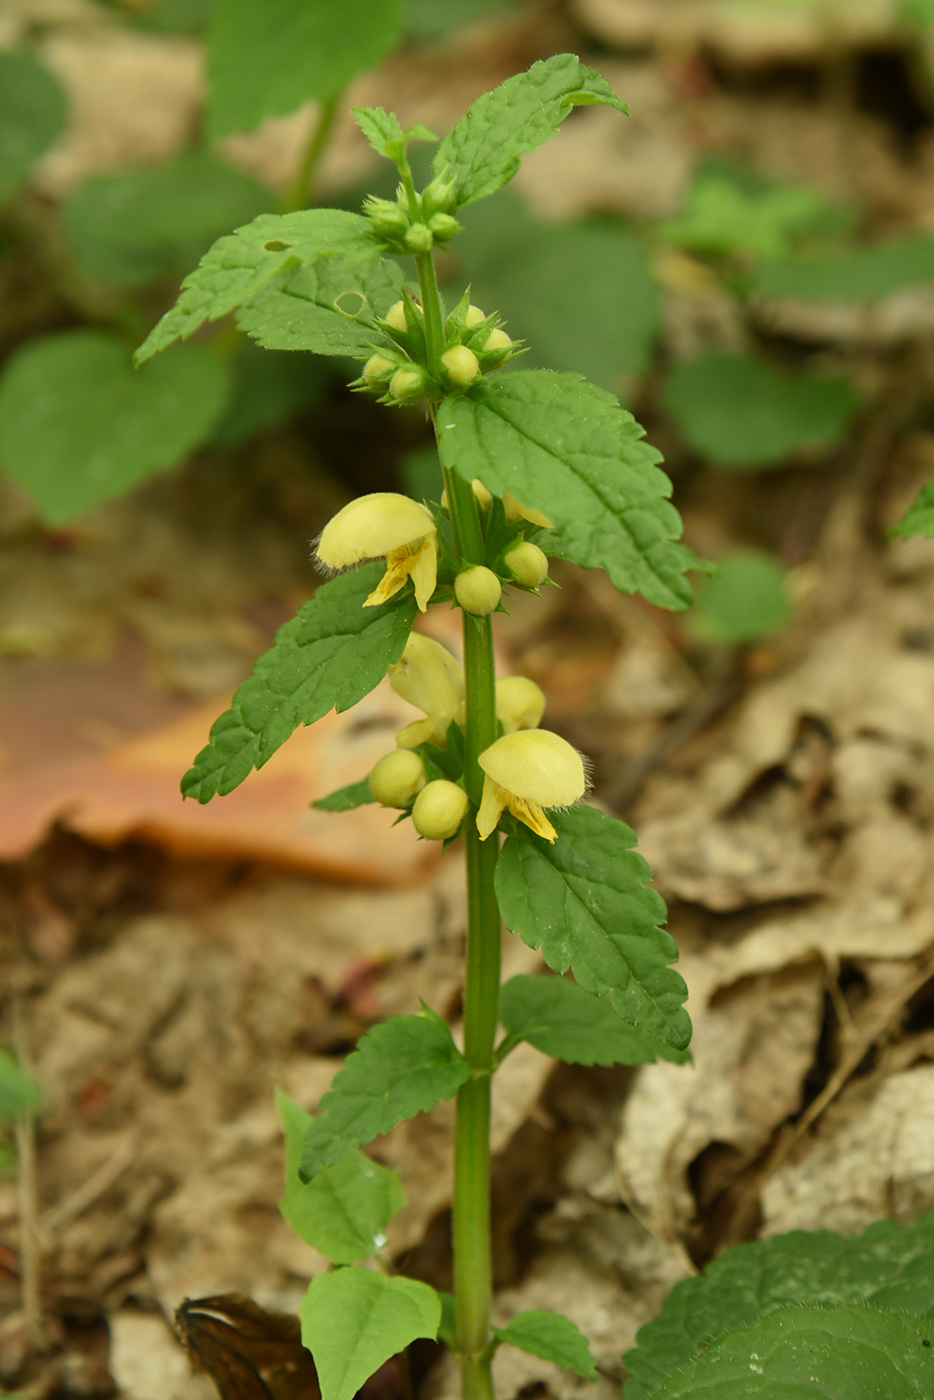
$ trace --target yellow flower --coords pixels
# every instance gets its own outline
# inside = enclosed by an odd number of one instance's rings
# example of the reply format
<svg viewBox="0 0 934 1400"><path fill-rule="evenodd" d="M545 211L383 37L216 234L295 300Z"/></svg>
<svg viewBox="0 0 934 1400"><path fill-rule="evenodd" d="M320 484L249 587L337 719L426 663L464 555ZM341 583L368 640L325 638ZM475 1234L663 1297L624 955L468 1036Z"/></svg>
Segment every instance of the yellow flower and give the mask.
<svg viewBox="0 0 934 1400"><path fill-rule="evenodd" d="M415 801L412 812L413 823L418 834L426 839L447 840L456 836L469 809L469 801L463 789L449 780L439 779L429 782L421 791Z"/></svg>
<svg viewBox="0 0 934 1400"><path fill-rule="evenodd" d="M377 587L369 596L363 606L383 604L400 591L411 576L419 609L425 611L436 585L438 551L434 516L426 507L401 494L384 492L366 495L349 503L326 526L319 539L316 553L321 563L331 569L342 569L385 555L388 570Z"/></svg>
<svg viewBox="0 0 934 1400"><path fill-rule="evenodd" d="M545 809L572 805L582 797L587 785L582 757L569 743L554 733L539 729L527 729L504 735L480 755L479 763L485 774L481 804L476 820L481 839L485 840L495 829L503 810L508 810L538 835L553 843L558 836L545 814Z"/></svg>
<svg viewBox="0 0 934 1400"><path fill-rule="evenodd" d="M427 778L420 756L407 750L396 749L379 760L369 776L368 783L372 797L382 805L397 808L406 808L426 784Z"/></svg>
<svg viewBox="0 0 934 1400"><path fill-rule="evenodd" d="M503 501L506 519L509 524L517 523L520 519L543 528L554 529L553 523L544 513L533 507L526 507L507 491L503 497Z"/></svg>
<svg viewBox="0 0 934 1400"><path fill-rule="evenodd" d="M426 718L409 724L396 737L398 747L409 749L427 741L440 745L445 743L448 728L463 702L465 690L463 670L456 658L442 645L429 637L413 632L410 636L401 660L389 667L390 684L398 695L424 712Z"/></svg>
<svg viewBox="0 0 934 1400"><path fill-rule="evenodd" d="M545 695L539 686L529 678L520 676L510 676L496 681L496 714L503 726L505 734L536 728L540 725L546 705Z"/></svg>

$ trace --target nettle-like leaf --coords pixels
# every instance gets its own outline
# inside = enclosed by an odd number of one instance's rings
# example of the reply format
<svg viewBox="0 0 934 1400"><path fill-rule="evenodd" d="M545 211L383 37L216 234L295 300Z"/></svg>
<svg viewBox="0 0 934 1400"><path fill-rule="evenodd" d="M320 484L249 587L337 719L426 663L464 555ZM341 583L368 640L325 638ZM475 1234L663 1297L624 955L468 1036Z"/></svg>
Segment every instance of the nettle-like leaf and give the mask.
<svg viewBox="0 0 934 1400"><path fill-rule="evenodd" d="M876 1400L926 1400L934 1393L934 1349L931 1345L930 1324L910 1317L880 1311L865 1303L830 1309L788 1304L742 1331L728 1334L712 1345L683 1371L671 1377L654 1392L656 1400L689 1400L693 1397L733 1397L754 1400Z"/></svg>
<svg viewBox="0 0 934 1400"><path fill-rule="evenodd" d="M445 1020L426 1009L422 1015L393 1017L370 1030L361 1040L319 1105L320 1111L308 1132L300 1170L303 1180L313 1180L319 1172L341 1160L354 1147L364 1146L396 1125L452 1097L470 1075L470 1065L456 1048Z"/></svg>
<svg viewBox="0 0 934 1400"><path fill-rule="evenodd" d="M285 1220L299 1237L337 1264L349 1264L375 1256L385 1243L385 1230L392 1217L405 1206L407 1197L398 1174L354 1150L335 1165L323 1171L309 1184L302 1183L298 1174L306 1136L314 1119L281 1091L277 1091L276 1102L286 1139L287 1151L285 1195L280 1203L280 1210Z"/></svg>
<svg viewBox="0 0 934 1400"><path fill-rule="evenodd" d="M366 357L375 349L393 344L376 323L377 317L384 317L390 306L401 298L405 278L399 265L377 255L359 264L340 257L321 259L311 267L290 270L237 313L237 326L267 350L308 351L316 354Z"/></svg>
<svg viewBox="0 0 934 1400"><path fill-rule="evenodd" d="M657 465L661 455L642 440L645 432L613 395L590 384L581 375L532 370L494 377L465 394L444 400L437 415L440 454L445 465L469 479L477 477L497 496L510 491L516 498L543 511L555 523L566 556L584 567L603 567L616 587L625 592L641 592L649 602L680 611L690 606L694 597L683 572L699 565L689 549L676 542L681 532L681 518L670 502L671 481Z"/></svg>
<svg viewBox="0 0 934 1400"><path fill-rule="evenodd" d="M657 1040L640 1028L622 1020L606 998L598 998L564 978L518 976L503 985L500 1001L500 1021L507 1032L507 1046L512 1042L526 1041L543 1052L567 1063L609 1066L620 1064L634 1065L653 1062L661 1058L684 1064L689 1058L689 1053Z"/></svg>
<svg viewBox="0 0 934 1400"><path fill-rule="evenodd" d="M363 805L373 804L376 800L370 790L368 780L365 779L359 782L345 786L312 803L312 807L317 810L335 812L343 812L353 810Z"/></svg>
<svg viewBox="0 0 934 1400"><path fill-rule="evenodd" d="M352 109L352 115L373 149L380 155L395 162L399 161L404 157L406 144L411 140L428 141L438 141L438 136L423 125L418 124L406 130L402 126L397 116L381 108L364 107Z"/></svg>
<svg viewBox="0 0 934 1400"><path fill-rule="evenodd" d="M20 1115L36 1111L41 1103L41 1096L37 1087L21 1067L16 1059L5 1050L0 1049L0 1123L13 1123Z"/></svg>
<svg viewBox="0 0 934 1400"><path fill-rule="evenodd" d="M233 228L247 223L275 206L275 199L265 187L203 151L186 153L169 164L115 176L106 176L88 180L63 204L63 218L71 246L84 273L101 281L132 285L180 274L192 266L212 243Z"/></svg>
<svg viewBox="0 0 934 1400"><path fill-rule="evenodd" d="M848 380L811 375L783 376L752 356L713 352L677 364L669 377L663 404L690 445L721 468L736 470L754 469L782 461L789 453L804 449L829 448L841 440L859 404L858 395Z"/></svg>
<svg viewBox="0 0 934 1400"><path fill-rule="evenodd" d="M505 924L533 948L540 948L548 965L561 974L571 969L579 986L597 998L609 993L609 1002L622 1019L656 1041L680 1053L687 1047L691 1032L689 1016L682 1006L688 993L682 977L669 965L678 958L675 942L660 926L666 915L664 901L648 884L652 874L647 862L632 849L637 838L628 826L585 805L548 815L559 837L553 845L521 827L505 841L496 869L496 895Z"/></svg>
<svg viewBox="0 0 934 1400"><path fill-rule="evenodd" d="M457 247L464 274L471 285L471 300L488 310L496 309L503 317L513 338L525 338L531 347L529 359L558 370L576 370L603 387L614 390L623 375L640 375L649 365L661 328L661 291L651 271L649 252L645 242L617 220L593 219L567 224L544 224L532 218L517 199L507 193L480 205L465 218L466 236Z"/></svg>
<svg viewBox="0 0 934 1400"><path fill-rule="evenodd" d="M934 281L934 239L921 237L905 237L858 249L762 263L751 277L750 290L766 298L848 302L878 299L910 287Z"/></svg>
<svg viewBox="0 0 934 1400"><path fill-rule="evenodd" d="M455 181L458 208L466 206L495 193L514 177L524 156L549 140L573 107L583 105L608 105L628 116L628 106L618 98L607 81L572 54L560 54L539 62L480 97L442 142L433 162L433 173Z"/></svg>
<svg viewBox="0 0 934 1400"><path fill-rule="evenodd" d="M230 367L204 346L186 346L136 374L129 351L121 337L93 330L79 330L41 337L10 357L0 381L0 459L8 472L34 497L45 519L53 524L73 518L98 502L121 494L154 472L169 469L210 437L224 410L230 390Z"/></svg>
<svg viewBox="0 0 934 1400"><path fill-rule="evenodd" d="M226 795L271 757L299 726L312 724L334 708L345 711L374 689L387 672L389 665L400 659L417 613L414 598L407 593L398 594L383 605L364 608L363 603L382 575L386 565L375 562L323 584L297 614L276 633L276 644L257 661L252 677L236 691L231 707L212 726L209 741L181 782L183 795L205 803L216 795Z"/></svg>
<svg viewBox="0 0 934 1400"><path fill-rule="evenodd" d="M366 218L348 211L332 209L308 209L285 215L264 214L233 233L219 239L202 258L198 268L185 278L177 304L163 316L134 356L139 365L178 339L187 339L206 321L216 321L259 295L287 268L313 265L319 258L340 257L354 261L371 259L376 249L371 228Z"/></svg>
<svg viewBox="0 0 934 1400"><path fill-rule="evenodd" d="M337 97L355 76L380 62L401 38L401 0L262 0L217 0L208 34L208 135L212 139L256 128L265 118L290 114L310 100L327 102Z"/></svg>
<svg viewBox="0 0 934 1400"><path fill-rule="evenodd" d="M777 561L764 554L746 553L731 556L718 561L718 572L704 585L690 620L696 634L708 640L731 643L749 642L768 635L785 625L792 612L784 572Z"/></svg>
<svg viewBox="0 0 934 1400"><path fill-rule="evenodd" d="M924 487L915 501L898 524L889 531L889 537L908 539L918 535L934 538L934 481Z"/></svg>
<svg viewBox="0 0 934 1400"><path fill-rule="evenodd" d="M55 77L31 53L0 53L0 200L5 199L25 180L33 166L64 132L68 114L67 97Z"/></svg>
<svg viewBox="0 0 934 1400"><path fill-rule="evenodd" d="M563 1315L545 1310L533 1310L516 1315L504 1328L492 1327L493 1334L500 1342L509 1344L527 1353L558 1365L592 1381L598 1380L598 1373L586 1338L572 1321Z"/></svg>
<svg viewBox="0 0 934 1400"><path fill-rule="evenodd" d="M704 1275L679 1283L668 1297L661 1316L639 1330L636 1347L623 1358L630 1377L624 1388L625 1400L655 1400L664 1382L694 1361L717 1338L750 1326L786 1303L840 1307L861 1301L887 1311L908 1313L934 1321L934 1295L930 1286L934 1271L934 1213L908 1228L884 1221L873 1224L860 1236L846 1236L830 1232L792 1232L769 1241L736 1246L709 1265ZM884 1388L876 1393L889 1396Z"/></svg>
<svg viewBox="0 0 934 1400"><path fill-rule="evenodd" d="M401 1277L389 1277L360 1268L348 1267L314 1278L299 1309L303 1344L313 1353L323 1400L351 1400L364 1383L387 1359L401 1352L416 1338L436 1338L442 1309L436 1292L425 1283Z"/></svg>

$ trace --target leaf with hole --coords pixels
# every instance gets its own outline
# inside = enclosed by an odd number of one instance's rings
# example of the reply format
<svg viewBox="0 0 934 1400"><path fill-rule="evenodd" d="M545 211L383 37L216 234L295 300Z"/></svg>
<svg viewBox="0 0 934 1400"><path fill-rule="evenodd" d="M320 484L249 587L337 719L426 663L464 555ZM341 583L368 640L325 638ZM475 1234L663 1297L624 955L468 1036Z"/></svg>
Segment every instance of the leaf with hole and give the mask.
<svg viewBox="0 0 934 1400"><path fill-rule="evenodd" d="M315 595L276 634L276 644L257 661L252 677L236 691L231 707L212 726L209 741L182 780L182 794L204 803L237 787L254 768L260 768L299 726L312 724L334 708L345 711L374 689L402 654L417 612L414 599L407 590L379 606L363 607L385 570L385 564L376 562L335 578L319 587Z"/></svg>
<svg viewBox="0 0 934 1400"><path fill-rule="evenodd" d="M401 296L405 278L399 265L378 256L359 263L342 258L323 258L310 267L290 270L237 313L237 326L266 350L307 351L321 355L367 357L377 348L397 349L376 323Z"/></svg>

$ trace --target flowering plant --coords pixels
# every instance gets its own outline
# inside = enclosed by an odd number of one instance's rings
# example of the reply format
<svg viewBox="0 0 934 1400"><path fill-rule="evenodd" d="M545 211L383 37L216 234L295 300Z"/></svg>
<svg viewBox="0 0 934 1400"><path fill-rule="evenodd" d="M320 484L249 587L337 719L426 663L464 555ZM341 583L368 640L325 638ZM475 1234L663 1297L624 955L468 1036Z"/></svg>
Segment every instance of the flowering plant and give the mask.
<svg viewBox="0 0 934 1400"><path fill-rule="evenodd" d="M584 760L561 736L541 727L545 696L527 677L495 678L491 620L509 589L535 593L546 580L552 554L605 571L617 587L665 608L684 609L693 598L684 572L700 565L682 544L668 481L636 422L614 397L575 374L511 368L522 347L465 292L450 310L439 291L432 251L459 234L458 211L505 186L526 154L550 138L575 104L626 109L603 78L570 55L557 55L480 98L437 148L430 185L417 192L406 152L410 141L437 141L423 126L407 130L380 108L353 114L374 148L398 167L397 200L368 199L361 215L326 208L259 218L214 245L138 353L140 361L236 308L239 327L266 347L358 358L364 366L353 386L389 405L423 403L437 437L445 490L437 504L382 491L351 502L329 522L317 543L317 560L335 574L279 633L182 781L183 793L204 802L234 789L300 726L355 704L388 674L393 688L425 715L406 726L367 779L317 804L341 811L372 800L403 812L423 839L464 841L469 878L463 1050L434 1010L390 1018L363 1037L312 1118L285 1098L279 1101L290 1151L283 1213L299 1233L337 1266L312 1282L302 1308L303 1339L315 1358L324 1400L348 1400L381 1363L416 1338L441 1336L458 1356L467 1400L492 1396L491 1359L498 1345L513 1345L595 1379L588 1341L568 1319L544 1311L519 1314L504 1329L491 1326L489 1127L491 1076L521 1040L568 1062L605 1065L687 1060L690 1029L674 943L661 926L666 913L628 827L581 802L587 786ZM358 1151L395 1124L456 1095L453 1296L366 1265L379 1257L386 1225L405 1200L398 1177ZM517 977L500 987L501 924L539 950L557 977ZM463 661L412 628L420 611L454 604L463 614ZM418 283L409 287L394 256L413 255Z"/></svg>

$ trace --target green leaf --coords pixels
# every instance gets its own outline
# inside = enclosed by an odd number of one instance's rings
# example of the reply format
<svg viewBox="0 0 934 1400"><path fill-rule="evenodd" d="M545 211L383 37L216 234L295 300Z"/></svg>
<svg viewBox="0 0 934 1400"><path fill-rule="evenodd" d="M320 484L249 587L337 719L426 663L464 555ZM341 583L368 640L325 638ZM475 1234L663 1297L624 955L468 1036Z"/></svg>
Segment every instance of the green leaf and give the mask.
<svg viewBox="0 0 934 1400"><path fill-rule="evenodd" d="M518 0L447 0L440 6L437 0L404 0L407 33L420 41L433 41L446 36L461 28L501 12L515 10Z"/></svg>
<svg viewBox="0 0 934 1400"><path fill-rule="evenodd" d="M681 519L668 499L672 484L657 465L661 455L642 440L644 430L612 395L588 383L581 375L527 370L494 376L468 393L445 400L438 412L440 454L445 465L470 479L478 476L496 496L509 491L526 505L540 508L555 524L567 557L585 567L603 567L616 587L625 592L639 592L655 605L682 611L693 602L692 590L682 573L697 564L689 550L675 542L681 532Z"/></svg>
<svg viewBox="0 0 934 1400"><path fill-rule="evenodd" d="M513 178L523 157L550 139L575 105L608 105L628 116L628 107L617 97L607 81L572 54L560 54L539 62L479 98L441 143L433 164L434 174L455 181L459 208L495 193Z"/></svg>
<svg viewBox="0 0 934 1400"><path fill-rule="evenodd" d="M621 376L642 374L650 363L661 327L661 293L652 274L647 246L620 222L605 219L558 225L541 223L531 218L517 199L505 194L479 206L466 217L461 264L471 286L471 300L489 311L498 310L505 319L511 336L529 341L531 360L559 370L577 370L607 389L618 389Z"/></svg>
<svg viewBox="0 0 934 1400"><path fill-rule="evenodd" d="M213 12L214 0L156 0L155 4L135 18L135 27L156 32L199 34L205 29ZM119 3L120 15L125 16L125 7Z"/></svg>
<svg viewBox="0 0 934 1400"><path fill-rule="evenodd" d="M416 1338L436 1338L442 1308L436 1292L425 1283L401 1277L389 1277L352 1266L314 1278L300 1307L303 1342L314 1358L323 1400L350 1400L385 1361L404 1350Z"/></svg>
<svg viewBox="0 0 934 1400"><path fill-rule="evenodd" d="M926 27L934 27L934 0L899 0L898 7L899 17L910 22L914 22Z"/></svg>
<svg viewBox="0 0 934 1400"><path fill-rule="evenodd" d="M934 1319L931 1279L934 1275L934 1212L908 1228L886 1221L873 1224L861 1236L846 1236L830 1232L794 1232L763 1242L734 1246L711 1264L703 1275L678 1284L667 1299L661 1316L638 1331L637 1346L623 1358L630 1377L624 1388L625 1400L647 1400L656 1396L662 1383L686 1366L718 1337L748 1326L785 1303L816 1304L831 1308L857 1302L872 1302L878 1308Z"/></svg>
<svg viewBox="0 0 934 1400"><path fill-rule="evenodd" d="M673 1376L654 1392L656 1400L685 1400L689 1397L728 1397L732 1400L853 1400L926 1400L934 1393L934 1350L931 1346L930 1325L900 1314L881 1312L866 1303L828 1309L788 1304L742 1331L728 1334L712 1345L683 1372Z"/></svg>
<svg viewBox="0 0 934 1400"><path fill-rule="evenodd" d="M563 978L518 976L503 985L501 994L499 1015L510 1041L527 1041L543 1052L567 1063L610 1065L651 1063L660 1058L684 1064L690 1057L686 1050L676 1050L623 1020L605 998L598 998Z"/></svg>
<svg viewBox="0 0 934 1400"><path fill-rule="evenodd" d="M888 532L890 538L898 537L908 539L919 534L934 539L934 482L927 484L921 491L918 497L900 522Z"/></svg>
<svg viewBox="0 0 934 1400"><path fill-rule="evenodd" d="M284 1094L277 1090L276 1101L287 1144L286 1191L279 1208L287 1223L304 1241L338 1264L349 1264L376 1255L386 1242L384 1232L390 1220L406 1203L406 1196L399 1175L354 1150L340 1162L321 1172L310 1185L302 1183L298 1175L306 1134L314 1119Z"/></svg>
<svg viewBox="0 0 934 1400"><path fill-rule="evenodd" d="M120 337L93 330L80 330L42 337L17 352L8 360L0 385L0 459L7 470L36 500L46 520L55 523L70 519L101 501L126 491L156 471L170 469L210 436L224 409L230 386L230 368L204 346L182 347L162 361L134 373L130 354Z"/></svg>
<svg viewBox="0 0 934 1400"><path fill-rule="evenodd" d="M218 240L200 261L199 267L184 279L182 293L174 307L164 315L134 356L138 365L179 338L188 339L206 320L215 321L255 298L287 268L312 265L317 259L338 256L352 260L372 258L375 243L367 219L345 210L311 209L285 215L263 214L235 232Z"/></svg>
<svg viewBox="0 0 934 1400"><path fill-rule="evenodd" d="M87 181L64 203L63 214L66 230L78 262L86 275L104 282L132 285L179 275L194 264L218 237L273 208L276 202L268 189L205 152L190 152L167 165Z"/></svg>
<svg viewBox="0 0 934 1400"><path fill-rule="evenodd" d="M780 375L754 357L720 352L711 352L676 365L669 378L663 403L691 447L725 469L753 469L782 461L789 453L808 448L828 448L841 440L860 401L849 381L808 375L793 377Z"/></svg>
<svg viewBox="0 0 934 1400"><path fill-rule="evenodd" d="M233 383L226 410L211 439L211 446L226 447L238 444L290 418L301 409L321 398L329 380L329 368L323 361L293 354L264 350L243 338L232 363Z"/></svg>
<svg viewBox="0 0 934 1400"><path fill-rule="evenodd" d="M556 1364L589 1380L598 1380L598 1374L587 1340L574 1323L564 1315L544 1310L533 1310L519 1314L512 1318L505 1328L491 1328L496 1338L525 1352Z"/></svg>
<svg viewBox="0 0 934 1400"><path fill-rule="evenodd" d="M837 252L762 263L752 276L750 289L766 298L846 302L877 299L909 287L934 281L934 239L914 236L902 238L847 252Z"/></svg>
<svg viewBox="0 0 934 1400"><path fill-rule="evenodd" d="M609 993L609 1002L623 1020L655 1040L678 1051L684 1050L690 1040L690 1020L682 1005L688 993L682 977L668 965L678 957L675 942L660 926L666 915L663 899L647 885L652 873L646 861L631 849L637 838L628 826L585 805L548 814L558 836L554 845L521 827L505 842L496 868L496 894L505 925L533 948L540 948L548 965L561 974L571 969L579 986L596 998Z"/></svg>
<svg viewBox="0 0 934 1400"><path fill-rule="evenodd" d="M406 144L412 140L438 141L438 136L420 123L405 131L394 113L388 113L382 108L361 107L352 109L352 115L373 149L382 156L396 162L400 161L404 156Z"/></svg>
<svg viewBox="0 0 934 1400"><path fill-rule="evenodd" d="M368 357L375 349L394 345L376 323L401 296L405 278L399 265L378 256L357 263L341 258L322 259L313 266L289 271L237 313L237 326L266 349L289 351L304 350L317 354Z"/></svg>
<svg viewBox="0 0 934 1400"><path fill-rule="evenodd" d="M0 1049L0 1122L13 1122L23 1114L34 1112L39 1106L41 1098L38 1088L22 1069L16 1059L5 1050Z"/></svg>
<svg viewBox="0 0 934 1400"><path fill-rule="evenodd" d="M368 780L363 780L335 791L323 798L314 801L311 805L316 810L335 812L343 812L355 809L363 805L371 804L375 802L369 788Z"/></svg>
<svg viewBox="0 0 934 1400"><path fill-rule="evenodd" d="M791 606L783 571L776 561L766 555L748 553L734 555L718 561L718 572L705 583L691 618L692 627L698 635L708 640L732 643L750 642L782 628L791 616Z"/></svg>
<svg viewBox="0 0 934 1400"><path fill-rule="evenodd" d="M661 224L658 231L664 241L715 255L746 254L759 258L779 258L791 251L794 236L807 231L830 207L822 196L805 188L786 186L767 187L755 191L747 190L723 174L701 171L693 182L686 211L680 219Z"/></svg>
<svg viewBox="0 0 934 1400"><path fill-rule="evenodd" d="M214 795L226 795L271 757L300 725L311 725L334 708L342 712L358 702L382 680L391 664L400 659L416 615L416 604L408 589L380 606L363 608L364 601L383 575L385 565L377 561L324 583L294 617L277 631L275 646L258 659L252 676L236 691L231 707L212 726L210 739L182 780L182 794L206 804Z"/></svg>
<svg viewBox="0 0 934 1400"><path fill-rule="evenodd" d="M67 99L59 83L48 70L29 53L0 53L0 200L5 199L23 182L36 162L63 135L68 115Z"/></svg>
<svg viewBox="0 0 934 1400"><path fill-rule="evenodd" d="M331 102L360 73L378 64L401 38L400 0L262 0L217 0L208 36L208 137L213 140L234 132L252 130L267 118L290 114L310 100Z"/></svg>
<svg viewBox="0 0 934 1400"><path fill-rule="evenodd" d="M341 1160L354 1147L363 1146L400 1123L452 1097L471 1074L469 1065L457 1049L444 1019L427 1010L421 1015L392 1017L365 1034L320 1102L320 1111L308 1132L300 1175L311 1181L323 1169Z"/></svg>

